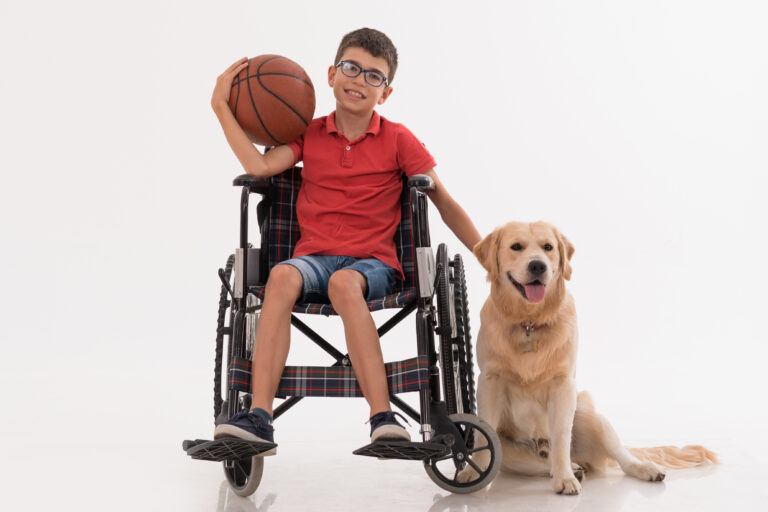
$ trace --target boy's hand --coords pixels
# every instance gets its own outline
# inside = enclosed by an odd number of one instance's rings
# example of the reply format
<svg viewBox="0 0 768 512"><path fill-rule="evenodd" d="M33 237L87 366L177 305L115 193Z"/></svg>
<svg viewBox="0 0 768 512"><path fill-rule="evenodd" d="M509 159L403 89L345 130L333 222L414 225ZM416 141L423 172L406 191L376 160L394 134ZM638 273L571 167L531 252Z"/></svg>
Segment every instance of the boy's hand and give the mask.
<svg viewBox="0 0 768 512"><path fill-rule="evenodd" d="M248 57L243 57L227 68L217 79L215 87L212 95L211 104L214 111L223 107L229 108L228 105L232 84L234 79L240 71L244 69L248 64Z"/></svg>

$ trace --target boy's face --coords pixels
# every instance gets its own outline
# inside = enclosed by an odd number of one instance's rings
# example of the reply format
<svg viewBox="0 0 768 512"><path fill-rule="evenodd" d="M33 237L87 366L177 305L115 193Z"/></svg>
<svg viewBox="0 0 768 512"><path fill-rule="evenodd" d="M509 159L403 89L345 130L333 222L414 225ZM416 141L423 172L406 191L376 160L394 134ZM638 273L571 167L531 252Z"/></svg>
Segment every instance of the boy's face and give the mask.
<svg viewBox="0 0 768 512"><path fill-rule="evenodd" d="M341 108L351 113L364 114L372 111L377 104L383 104L392 92L392 87L385 84L375 87L367 83L362 72L356 77L350 78L342 73L340 66L331 66L328 71L328 83L333 89L337 104L337 109ZM368 51L358 47L351 47L346 49L342 55L341 60L353 62L363 69L377 71L387 78L389 73L389 67L385 59L371 55Z"/></svg>

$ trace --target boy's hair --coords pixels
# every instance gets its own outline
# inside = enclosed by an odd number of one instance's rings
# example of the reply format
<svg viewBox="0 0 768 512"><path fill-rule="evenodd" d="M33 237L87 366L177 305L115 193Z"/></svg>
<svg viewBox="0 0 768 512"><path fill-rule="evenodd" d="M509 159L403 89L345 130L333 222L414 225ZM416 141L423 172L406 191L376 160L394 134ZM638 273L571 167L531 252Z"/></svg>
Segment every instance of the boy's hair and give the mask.
<svg viewBox="0 0 768 512"><path fill-rule="evenodd" d="M361 28L345 35L342 39L335 58L334 65L338 64L345 50L351 47L358 47L367 51L373 56L385 59L389 67L388 82L391 83L394 77L397 66L398 60L397 50L392 42L384 33L374 29L366 28Z"/></svg>

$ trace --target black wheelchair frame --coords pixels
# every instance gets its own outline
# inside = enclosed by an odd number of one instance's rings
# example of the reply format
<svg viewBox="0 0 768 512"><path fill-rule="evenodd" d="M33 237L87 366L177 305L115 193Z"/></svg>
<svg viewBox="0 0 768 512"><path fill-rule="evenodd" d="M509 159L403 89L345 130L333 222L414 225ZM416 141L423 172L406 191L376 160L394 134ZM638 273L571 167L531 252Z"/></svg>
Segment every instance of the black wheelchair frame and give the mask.
<svg viewBox="0 0 768 512"><path fill-rule="evenodd" d="M475 397L471 341L464 270L460 254L449 260L445 244L439 244L436 258L432 252L428 221L427 191L435 188L432 179L418 174L407 181L417 289L416 297L376 329L380 338L415 311L416 317L417 355L428 360L428 384L419 389L419 412L390 391L390 402L420 425L421 442L377 441L352 452L358 455L423 461L427 475L439 486L455 494L472 492L487 486L496 475L501 463L499 439L494 430L475 415ZM250 393L229 387L224 402L221 397L221 377L224 336L228 336L228 368L236 361L250 360L249 344L255 335L255 323L260 307L259 301L249 291L251 285L266 283L268 272L265 225L267 202L258 203L257 214L261 235L261 246L255 249L248 242L249 204L250 193L258 193L265 199L269 193L269 181L242 174L234 180L233 185L242 187L240 206L240 243L235 255L230 256L224 269L219 269L222 286L219 305L214 383L214 414L216 424L227 420L240 410L250 407ZM253 494L260 483L264 461L259 454L273 447L235 439L207 441L198 439L184 442L183 448L192 458L223 461L226 478L235 493L244 497ZM291 313L291 324L335 359L333 366L350 367L349 355L341 352ZM275 408L273 415L275 420L305 397L294 395ZM479 468L472 460L472 454L490 449L490 465ZM435 333L440 337L439 351L435 341ZM235 272L234 286L230 281L233 268ZM437 308L432 302L437 294ZM225 325L229 309L229 326Z"/></svg>

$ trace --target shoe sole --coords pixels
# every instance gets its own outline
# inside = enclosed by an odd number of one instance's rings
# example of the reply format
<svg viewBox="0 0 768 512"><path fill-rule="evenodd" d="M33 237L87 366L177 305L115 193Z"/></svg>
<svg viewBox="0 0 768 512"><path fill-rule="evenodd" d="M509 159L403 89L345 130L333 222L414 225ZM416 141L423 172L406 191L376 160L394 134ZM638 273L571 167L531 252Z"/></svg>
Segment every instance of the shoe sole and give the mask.
<svg viewBox="0 0 768 512"><path fill-rule="evenodd" d="M266 443L273 443L273 442L259 437L238 427L227 424L222 424L217 426L214 432L214 440L224 437L232 437L245 440ZM276 455L276 447L272 449L255 456L271 456Z"/></svg>

